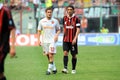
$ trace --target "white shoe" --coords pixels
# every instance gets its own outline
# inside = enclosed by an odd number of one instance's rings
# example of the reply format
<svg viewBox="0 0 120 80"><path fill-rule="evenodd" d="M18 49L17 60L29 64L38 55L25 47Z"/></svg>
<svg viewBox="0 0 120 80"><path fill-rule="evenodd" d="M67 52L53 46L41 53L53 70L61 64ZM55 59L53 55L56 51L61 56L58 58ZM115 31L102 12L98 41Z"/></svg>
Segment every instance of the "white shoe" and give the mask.
<svg viewBox="0 0 120 80"><path fill-rule="evenodd" d="M76 72L76 70L72 70L71 73L71 74L75 74Z"/></svg>
<svg viewBox="0 0 120 80"><path fill-rule="evenodd" d="M68 72L68 70L64 68L62 71L62 73L63 73L67 74Z"/></svg>

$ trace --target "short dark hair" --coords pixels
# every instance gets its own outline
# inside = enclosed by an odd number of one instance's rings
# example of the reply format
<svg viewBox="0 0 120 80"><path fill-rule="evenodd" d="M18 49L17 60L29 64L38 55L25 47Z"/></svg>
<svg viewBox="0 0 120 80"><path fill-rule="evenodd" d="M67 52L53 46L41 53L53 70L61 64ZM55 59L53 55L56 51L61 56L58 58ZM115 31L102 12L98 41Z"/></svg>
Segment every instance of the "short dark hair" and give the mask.
<svg viewBox="0 0 120 80"><path fill-rule="evenodd" d="M51 7L49 7L45 9L45 12L49 11L47 10L52 10L53 12L53 8Z"/></svg>
<svg viewBox="0 0 120 80"><path fill-rule="evenodd" d="M74 11L74 6L70 5L69 4L66 8L68 9L69 7L73 9Z"/></svg>

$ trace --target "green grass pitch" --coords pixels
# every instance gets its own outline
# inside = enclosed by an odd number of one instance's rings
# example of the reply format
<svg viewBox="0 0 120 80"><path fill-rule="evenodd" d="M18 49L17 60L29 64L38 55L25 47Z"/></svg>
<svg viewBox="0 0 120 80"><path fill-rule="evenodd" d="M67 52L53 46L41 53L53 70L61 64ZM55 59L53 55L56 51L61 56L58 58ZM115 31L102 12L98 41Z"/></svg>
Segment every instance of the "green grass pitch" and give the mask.
<svg viewBox="0 0 120 80"><path fill-rule="evenodd" d="M61 71L63 68L63 54L62 47L58 46L60 47L57 47L57 53L55 56L55 61L58 72L57 74L45 75L45 73L47 69L48 62L46 56L45 57L42 53L42 48L40 47L18 47L16 48L17 56L18 56L17 58L13 58L11 59L9 55L7 57L5 63L5 75L7 76L7 80L120 80L120 46L79 46L79 54L77 55L78 59L77 68L76 66L77 73L75 74L71 74L71 56L69 53L69 60L68 67L69 73L67 74L62 74Z"/></svg>

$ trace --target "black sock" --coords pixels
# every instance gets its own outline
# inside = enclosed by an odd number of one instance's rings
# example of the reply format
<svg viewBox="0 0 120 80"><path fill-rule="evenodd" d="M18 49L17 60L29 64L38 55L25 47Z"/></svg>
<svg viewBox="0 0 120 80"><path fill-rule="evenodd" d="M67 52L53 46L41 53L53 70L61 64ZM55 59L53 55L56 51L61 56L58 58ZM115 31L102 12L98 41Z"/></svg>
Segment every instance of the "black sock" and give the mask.
<svg viewBox="0 0 120 80"><path fill-rule="evenodd" d="M49 62L49 64L53 64L53 62Z"/></svg>
<svg viewBox="0 0 120 80"><path fill-rule="evenodd" d="M72 70L75 70L77 61L77 58L72 58Z"/></svg>
<svg viewBox="0 0 120 80"><path fill-rule="evenodd" d="M4 77L0 79L1 80L6 80L6 77Z"/></svg>
<svg viewBox="0 0 120 80"><path fill-rule="evenodd" d="M68 60L68 56L64 56L63 60L64 64L64 68L67 69Z"/></svg>

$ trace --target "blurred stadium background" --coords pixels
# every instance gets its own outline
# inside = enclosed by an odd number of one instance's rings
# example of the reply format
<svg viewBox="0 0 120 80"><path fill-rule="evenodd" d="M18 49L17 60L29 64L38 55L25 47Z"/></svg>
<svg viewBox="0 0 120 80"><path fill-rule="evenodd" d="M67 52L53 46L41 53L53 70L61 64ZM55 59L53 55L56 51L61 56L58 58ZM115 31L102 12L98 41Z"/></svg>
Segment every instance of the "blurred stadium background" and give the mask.
<svg viewBox="0 0 120 80"><path fill-rule="evenodd" d="M38 21L45 16L44 11L46 7L52 6L54 8L53 17L58 18L61 24L61 31L62 29L62 17L64 16L65 12L65 7L70 4L71 4L76 7L75 8L76 14L81 18L82 15L85 15L87 17L88 21L88 25L87 32L89 33L100 32L100 30L103 26L107 28L108 28L109 32L112 33L117 33L119 32L120 24L120 1L118 0L37 0L40 2L36 3L34 1L36 0L5 0L9 3L6 4L12 9L12 13L15 21L16 26L18 31L23 34L30 33L36 33L37 25L38 25ZM31 20L33 27L32 25L32 29L29 33L28 28L29 20ZM38 5L37 6L39 10L36 10L37 15L34 15L34 5Z"/></svg>
<svg viewBox="0 0 120 80"><path fill-rule="evenodd" d="M31 0L6 0L6 1L5 5L10 7L12 11L12 13L16 26L17 30L17 34L22 34L17 36L16 41L16 45L20 45L16 47L17 57L18 58L13 58L11 59L8 55L5 65L5 73L8 79L9 80L62 80L120 80L120 68L119 70L120 64L120 54L119 56L120 50L120 29L120 0L37 0L41 2L36 4ZM61 26L61 33L59 37L58 44L61 45L62 39L62 17L64 16L65 12L65 7L70 4L71 4L75 6L76 13L79 17L81 20L82 14L86 16L88 20L88 25L87 32L85 33L81 33L79 37L78 38L78 44L81 45L88 45L86 46L79 46L78 49L80 53L78 56L77 72L76 75L72 75L69 73L70 74L64 76L61 72L61 70L63 67L62 58L63 56L62 47L60 46L57 47L57 54L55 57L56 64L58 71L58 73L54 76L47 76L46 78L45 72L47 67L47 63L48 63L46 59L47 58L42 55L42 48L38 46L35 45L37 45L36 28L37 30L38 21L45 16L45 15L44 11L46 7L51 6L54 8L53 17L57 18L60 22ZM105 27L109 29L109 33L105 33L105 34L100 33L100 28ZM35 5L39 8L36 11L36 15L34 15ZM71 70L71 63L69 60L69 70ZM94 45L96 46L88 46L90 45ZM108 46L102 46L104 45L110 45ZM114 45L119 45L117 46L112 46ZM31 34L29 35L26 34Z"/></svg>

